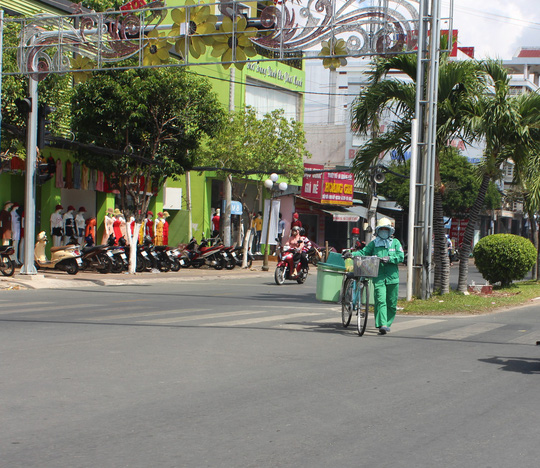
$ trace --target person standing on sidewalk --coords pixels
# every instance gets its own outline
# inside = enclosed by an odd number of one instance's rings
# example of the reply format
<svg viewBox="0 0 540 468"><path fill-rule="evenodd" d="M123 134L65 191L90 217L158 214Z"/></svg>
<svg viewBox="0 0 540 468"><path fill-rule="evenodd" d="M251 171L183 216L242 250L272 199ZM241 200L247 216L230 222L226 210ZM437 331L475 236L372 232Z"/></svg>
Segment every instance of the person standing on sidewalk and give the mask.
<svg viewBox="0 0 540 468"><path fill-rule="evenodd" d="M392 237L394 230L390 220L386 218L382 218L378 222L375 230L376 238L359 251L352 252L351 256L376 256L380 258L380 263L378 276L373 279L374 288L375 310L375 322L376 326L379 330L379 334L384 335L389 332L396 315L397 307L399 283L399 275L398 266L404 259L404 252L401 244L399 240Z"/></svg>

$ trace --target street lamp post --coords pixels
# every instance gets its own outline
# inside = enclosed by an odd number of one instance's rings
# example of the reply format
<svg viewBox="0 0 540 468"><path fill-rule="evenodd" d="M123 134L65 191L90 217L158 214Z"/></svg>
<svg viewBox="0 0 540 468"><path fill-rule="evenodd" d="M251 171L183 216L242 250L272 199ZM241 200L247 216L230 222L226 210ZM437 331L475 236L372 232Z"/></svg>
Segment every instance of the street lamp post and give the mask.
<svg viewBox="0 0 540 468"><path fill-rule="evenodd" d="M268 260L270 244L269 241L270 229L270 225L272 216L272 202L275 193L279 191L284 192L288 187L287 183L283 182L278 183L278 174L272 173L269 178L270 179L265 180L264 185L270 192L270 197L268 209L268 216L266 234L266 239L263 262L262 271L268 271L269 269Z"/></svg>

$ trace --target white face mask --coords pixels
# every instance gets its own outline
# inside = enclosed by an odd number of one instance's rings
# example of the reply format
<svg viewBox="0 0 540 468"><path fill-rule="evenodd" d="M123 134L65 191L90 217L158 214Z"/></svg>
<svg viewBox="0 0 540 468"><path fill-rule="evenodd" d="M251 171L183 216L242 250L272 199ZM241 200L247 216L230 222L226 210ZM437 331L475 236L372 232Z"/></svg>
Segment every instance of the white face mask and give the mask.
<svg viewBox="0 0 540 468"><path fill-rule="evenodd" d="M384 240L388 239L390 237L390 233L389 231L385 229L380 229L378 233L378 237L379 237Z"/></svg>

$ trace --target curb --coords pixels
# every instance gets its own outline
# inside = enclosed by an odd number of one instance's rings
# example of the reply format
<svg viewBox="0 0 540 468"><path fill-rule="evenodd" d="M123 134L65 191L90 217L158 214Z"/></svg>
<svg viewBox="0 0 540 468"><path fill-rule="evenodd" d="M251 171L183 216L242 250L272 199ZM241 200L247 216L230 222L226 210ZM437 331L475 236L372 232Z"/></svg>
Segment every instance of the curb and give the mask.
<svg viewBox="0 0 540 468"><path fill-rule="evenodd" d="M195 281L200 280L235 279L259 277L263 277L273 273L273 267L268 271L262 271L262 261L260 265L253 266L249 269L236 268L228 271L220 271L205 269L183 269L177 272L152 273L154 272L137 273L133 275L124 274L104 274L83 272L72 276L53 271L44 273L40 272L35 275L24 275L16 274L11 277L0 277L0 290L49 289L61 289L83 287L141 285L167 281L169 283Z"/></svg>

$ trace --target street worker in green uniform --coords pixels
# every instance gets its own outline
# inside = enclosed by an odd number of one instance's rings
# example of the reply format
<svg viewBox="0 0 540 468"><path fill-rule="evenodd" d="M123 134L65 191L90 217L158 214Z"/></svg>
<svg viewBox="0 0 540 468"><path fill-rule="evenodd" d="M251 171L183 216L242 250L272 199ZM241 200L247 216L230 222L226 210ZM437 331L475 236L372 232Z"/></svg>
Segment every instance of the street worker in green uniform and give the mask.
<svg viewBox="0 0 540 468"><path fill-rule="evenodd" d="M398 297L399 279L398 264L404 260L404 252L401 244L399 240L392 237L394 231L390 219L383 218L378 221L375 231L376 237L361 250L352 253L353 256L376 256L380 258L380 263L378 276L373 279L375 301L375 323L381 335L388 333L396 315Z"/></svg>

